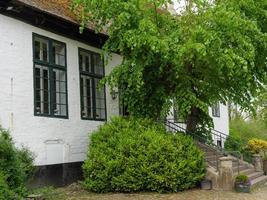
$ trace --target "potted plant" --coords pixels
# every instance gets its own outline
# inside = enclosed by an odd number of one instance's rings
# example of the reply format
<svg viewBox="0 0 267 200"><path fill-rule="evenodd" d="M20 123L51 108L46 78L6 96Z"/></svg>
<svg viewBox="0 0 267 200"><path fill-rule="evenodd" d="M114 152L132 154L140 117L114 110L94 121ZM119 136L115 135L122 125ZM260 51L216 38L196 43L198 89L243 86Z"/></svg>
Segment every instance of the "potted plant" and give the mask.
<svg viewBox="0 0 267 200"><path fill-rule="evenodd" d="M256 171L263 171L263 160L267 160L267 159L263 158L266 156L263 156L267 150L267 141L260 139L252 139L248 141L247 147L253 154L253 164L255 168ZM266 170L267 172L267 169Z"/></svg>
<svg viewBox="0 0 267 200"><path fill-rule="evenodd" d="M235 178L235 190L238 192L249 193L250 191L250 184L251 186L248 176L244 175L245 174L241 174L239 175Z"/></svg>

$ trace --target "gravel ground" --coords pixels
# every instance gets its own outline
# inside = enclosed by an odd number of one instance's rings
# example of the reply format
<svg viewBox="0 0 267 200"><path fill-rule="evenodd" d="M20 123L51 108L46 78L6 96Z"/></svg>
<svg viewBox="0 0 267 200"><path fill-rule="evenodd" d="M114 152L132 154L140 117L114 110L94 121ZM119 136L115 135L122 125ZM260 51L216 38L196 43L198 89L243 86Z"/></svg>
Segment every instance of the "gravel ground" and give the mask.
<svg viewBox="0 0 267 200"><path fill-rule="evenodd" d="M196 189L178 193L172 194L167 194L147 193L127 194L117 193L100 194L90 193L83 190L81 188L78 184L74 184L66 188L59 190L66 195L68 200L267 200L267 185L263 186L249 194L239 193L233 192L213 191L215 190L208 191Z"/></svg>

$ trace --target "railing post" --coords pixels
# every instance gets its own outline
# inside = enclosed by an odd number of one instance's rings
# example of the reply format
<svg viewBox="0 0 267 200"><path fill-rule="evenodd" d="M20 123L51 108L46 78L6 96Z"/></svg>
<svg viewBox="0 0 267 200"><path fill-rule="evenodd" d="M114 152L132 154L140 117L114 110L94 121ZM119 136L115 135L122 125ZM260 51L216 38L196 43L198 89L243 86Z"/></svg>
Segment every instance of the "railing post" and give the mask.
<svg viewBox="0 0 267 200"><path fill-rule="evenodd" d="M222 189L223 190L232 190L233 188L234 179L233 164L233 159L230 157L224 157L220 158L219 174L220 186Z"/></svg>
<svg viewBox="0 0 267 200"><path fill-rule="evenodd" d="M221 144L220 148L223 149L223 147L222 136L220 132L220 146Z"/></svg>
<svg viewBox="0 0 267 200"><path fill-rule="evenodd" d="M218 155L215 151L216 157L216 170L218 173L219 169L219 160Z"/></svg>
<svg viewBox="0 0 267 200"><path fill-rule="evenodd" d="M261 155L257 154L254 154L253 157L253 164L256 172L262 172L263 170L262 162Z"/></svg>

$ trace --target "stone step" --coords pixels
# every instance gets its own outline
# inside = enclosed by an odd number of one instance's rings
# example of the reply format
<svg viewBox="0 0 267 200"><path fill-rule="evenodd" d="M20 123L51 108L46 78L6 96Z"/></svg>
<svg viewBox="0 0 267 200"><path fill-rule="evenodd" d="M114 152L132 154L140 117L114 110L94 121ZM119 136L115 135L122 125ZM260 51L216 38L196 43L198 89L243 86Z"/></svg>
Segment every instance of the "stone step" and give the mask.
<svg viewBox="0 0 267 200"><path fill-rule="evenodd" d="M217 164L220 165L218 164L220 163L215 160L206 160L207 163L213 165L213 166L217 166Z"/></svg>
<svg viewBox="0 0 267 200"><path fill-rule="evenodd" d="M216 169L217 169L217 163L211 162L207 162L207 165L212 167Z"/></svg>
<svg viewBox="0 0 267 200"><path fill-rule="evenodd" d="M204 151L204 156L207 157L215 156L220 157L224 156L223 155L217 152L209 151L205 152Z"/></svg>
<svg viewBox="0 0 267 200"><path fill-rule="evenodd" d="M207 157L209 158L206 157L205 159L207 162L217 164L217 160L216 157ZM233 167L238 167L239 164L239 167L243 167L243 166L247 167L247 165L240 162L239 163L236 161L233 162Z"/></svg>
<svg viewBox="0 0 267 200"><path fill-rule="evenodd" d="M245 165L241 165L241 167L240 165L238 170L238 166L234 166L233 168L234 174L236 171L237 173L239 169L239 173L240 172L244 170L249 168Z"/></svg>
<svg viewBox="0 0 267 200"><path fill-rule="evenodd" d="M256 171L252 168L246 168L248 169L241 170L240 173L241 174L247 175L247 176L254 173ZM234 174L237 175L237 173Z"/></svg>
<svg viewBox="0 0 267 200"><path fill-rule="evenodd" d="M212 149L206 148L199 148L204 152L217 152L217 151Z"/></svg>
<svg viewBox="0 0 267 200"><path fill-rule="evenodd" d="M267 182L267 176L262 175L262 176L259 177L252 180L251 181L251 189L253 189L257 187L262 185Z"/></svg>
<svg viewBox="0 0 267 200"><path fill-rule="evenodd" d="M205 159L215 159L219 157L213 154L211 155L205 155Z"/></svg>
<svg viewBox="0 0 267 200"><path fill-rule="evenodd" d="M252 173L247 175L250 180L251 181L259 177L263 176L264 173L262 172L254 172Z"/></svg>
<svg viewBox="0 0 267 200"><path fill-rule="evenodd" d="M213 154L208 154L210 155L205 155L204 158L207 159L217 159L215 158L219 159L220 157L221 156L217 156Z"/></svg>
<svg viewBox="0 0 267 200"><path fill-rule="evenodd" d="M240 166L248 166L245 164L237 161L233 161L233 167L235 167L239 165Z"/></svg>

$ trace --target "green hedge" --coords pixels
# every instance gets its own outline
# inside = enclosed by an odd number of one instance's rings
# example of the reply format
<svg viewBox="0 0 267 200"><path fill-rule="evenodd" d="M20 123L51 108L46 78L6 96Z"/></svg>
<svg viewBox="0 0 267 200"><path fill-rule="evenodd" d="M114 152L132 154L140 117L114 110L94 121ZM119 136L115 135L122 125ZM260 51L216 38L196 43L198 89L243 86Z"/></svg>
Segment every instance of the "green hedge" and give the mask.
<svg viewBox="0 0 267 200"><path fill-rule="evenodd" d="M15 147L10 136L8 131L0 127L0 168L1 180L1 184L6 184L11 193L15 194L20 197L25 195L27 191L25 185L28 179L32 176L34 172L33 159L33 155L25 148L19 149ZM4 185L3 188L7 188Z"/></svg>
<svg viewBox="0 0 267 200"><path fill-rule="evenodd" d="M127 192L146 191L169 192L175 192L184 190L195 187L197 183L203 179L205 174L205 166L202 152L196 146L190 137L179 134L174 135L165 131L164 127L145 119L133 119L113 118L110 122L105 124L92 134L87 158L83 166L84 177L85 179L83 183L86 189L95 192Z"/></svg>

